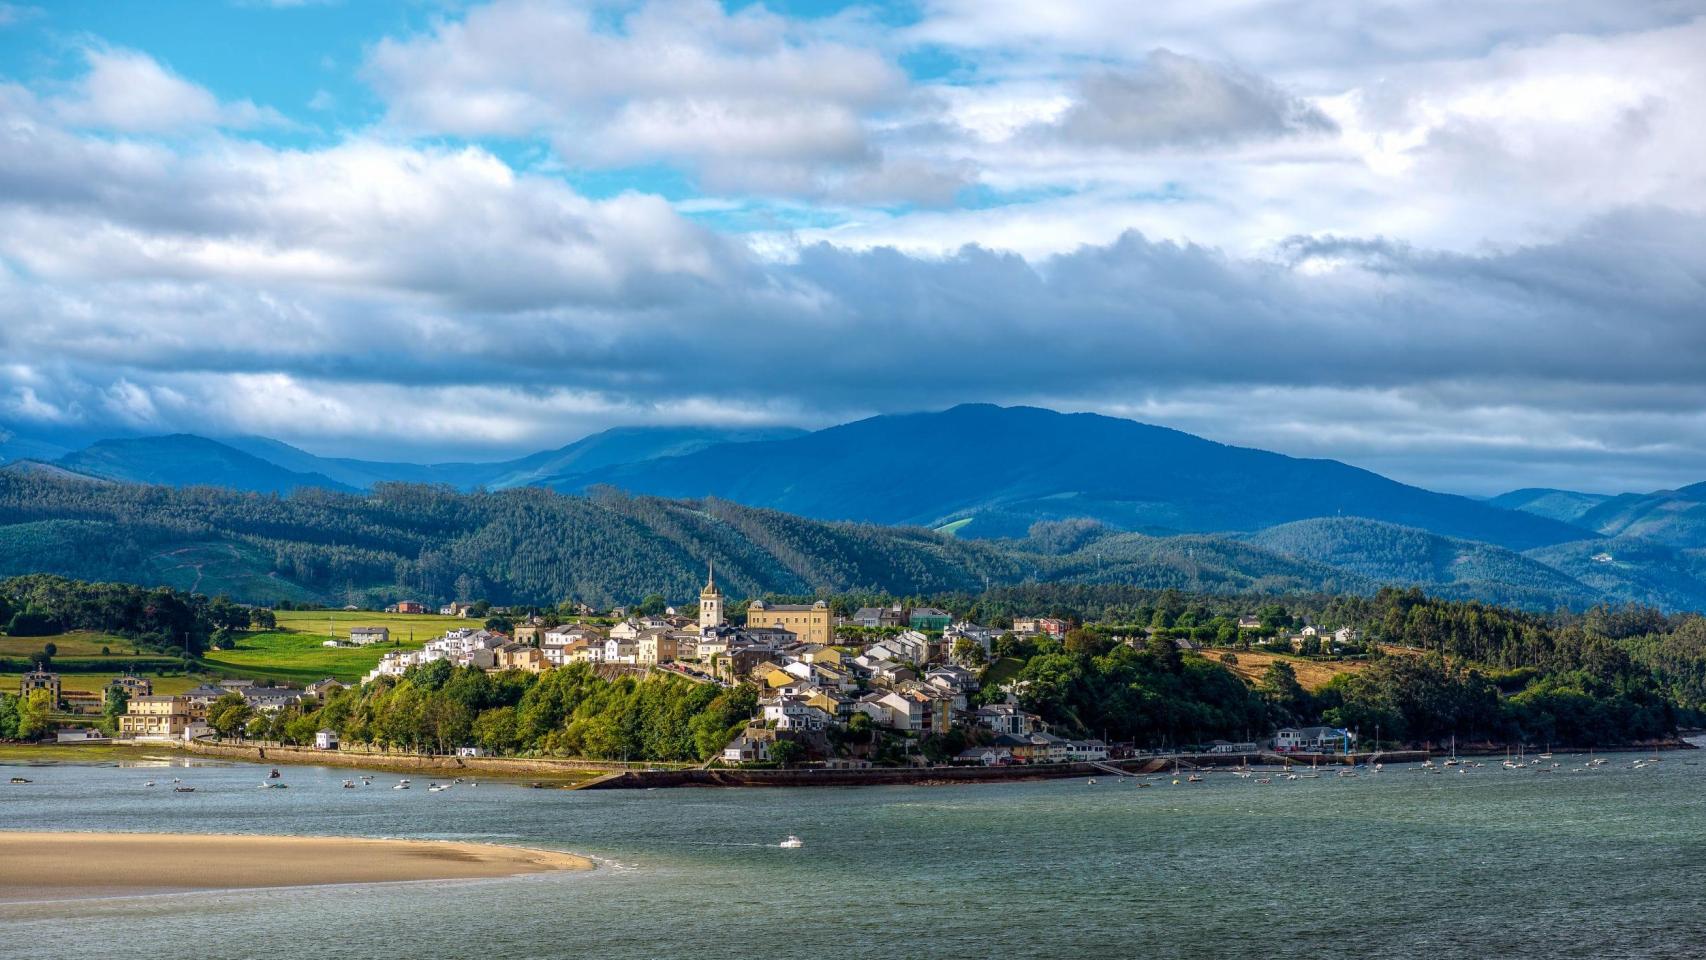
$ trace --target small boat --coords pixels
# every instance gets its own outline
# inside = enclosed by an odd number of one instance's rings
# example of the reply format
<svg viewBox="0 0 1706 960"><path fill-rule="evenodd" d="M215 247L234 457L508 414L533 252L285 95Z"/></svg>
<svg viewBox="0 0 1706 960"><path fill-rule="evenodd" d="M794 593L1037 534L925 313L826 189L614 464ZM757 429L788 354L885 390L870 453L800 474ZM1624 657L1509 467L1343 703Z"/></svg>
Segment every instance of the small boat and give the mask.
<svg viewBox="0 0 1706 960"><path fill-rule="evenodd" d="M1187 783L1199 783L1204 782L1204 778L1200 774L1192 773L1187 778Z"/></svg>
<svg viewBox="0 0 1706 960"><path fill-rule="evenodd" d="M778 844L778 848L784 848L791 849L803 847L803 842L798 836L790 835Z"/></svg>
<svg viewBox="0 0 1706 960"><path fill-rule="evenodd" d="M14 785L27 784L31 783L31 780L23 777L12 777L9 782Z"/></svg>
<svg viewBox="0 0 1706 960"><path fill-rule="evenodd" d="M155 781L149 780L142 785L145 787L150 788L156 786Z"/></svg>
<svg viewBox="0 0 1706 960"><path fill-rule="evenodd" d="M399 784L407 785L412 784L412 780L405 778L399 780Z"/></svg>
<svg viewBox="0 0 1706 960"><path fill-rule="evenodd" d="M406 790L410 789L410 785L406 782L400 782L392 787L395 790Z"/></svg>
<svg viewBox="0 0 1706 960"><path fill-rule="evenodd" d="M1360 776L1355 770L1346 769L1337 771L1336 776L1339 778L1351 779L1349 778L1357 778Z"/></svg>
<svg viewBox="0 0 1706 960"><path fill-rule="evenodd" d="M1255 777L1255 783L1263 785L1267 785L1272 784L1273 781L1271 777Z"/></svg>
<svg viewBox="0 0 1706 960"><path fill-rule="evenodd" d="M258 787L261 789L286 789L288 785L282 783L264 782Z"/></svg>
<svg viewBox="0 0 1706 960"><path fill-rule="evenodd" d="M433 783L429 785L429 792L440 792L450 789L449 785Z"/></svg>
<svg viewBox="0 0 1706 960"><path fill-rule="evenodd" d="M281 777L280 771L274 767L268 775L268 779L277 779Z"/></svg>
<svg viewBox="0 0 1706 960"><path fill-rule="evenodd" d="M342 783L342 788L347 789L355 789L355 784L352 779L345 779Z"/></svg>
<svg viewBox="0 0 1706 960"><path fill-rule="evenodd" d="M1087 785L1096 785L1097 782L1095 778L1089 778L1087 781Z"/></svg>
<svg viewBox="0 0 1706 960"><path fill-rule="evenodd" d="M195 788L190 786L178 785L179 786L174 786L173 791L179 793L190 793L195 792Z"/></svg>

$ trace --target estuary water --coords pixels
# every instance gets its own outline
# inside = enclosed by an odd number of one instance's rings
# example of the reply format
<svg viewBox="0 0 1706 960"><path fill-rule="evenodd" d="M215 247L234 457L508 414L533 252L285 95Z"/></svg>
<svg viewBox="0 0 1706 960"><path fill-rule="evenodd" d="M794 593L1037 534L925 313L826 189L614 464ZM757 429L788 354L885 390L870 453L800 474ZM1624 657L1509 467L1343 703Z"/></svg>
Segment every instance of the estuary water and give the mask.
<svg viewBox="0 0 1706 960"><path fill-rule="evenodd" d="M431 794L422 775L408 792L389 789L397 774L376 774L373 787L341 789L349 770L281 767L288 790L257 790L267 768L236 763L161 769L71 765L0 768L0 779L25 773L33 784L0 787L0 827L26 829L273 833L474 840L568 850L597 858L598 870L509 879L195 893L0 905L0 957L76 958L593 958L1250 957L1698 957L1706 954L1706 753L1678 752L1641 769L1624 753L1591 770L1580 756L1557 755L1558 772L1506 771L1496 761L1461 775L1398 765L1353 779L1251 780L1214 772L1201 784L1083 781L841 789L697 789L582 793L486 782ZM170 777L181 776L196 793L169 793ZM805 840L800 850L775 846L790 833Z"/></svg>

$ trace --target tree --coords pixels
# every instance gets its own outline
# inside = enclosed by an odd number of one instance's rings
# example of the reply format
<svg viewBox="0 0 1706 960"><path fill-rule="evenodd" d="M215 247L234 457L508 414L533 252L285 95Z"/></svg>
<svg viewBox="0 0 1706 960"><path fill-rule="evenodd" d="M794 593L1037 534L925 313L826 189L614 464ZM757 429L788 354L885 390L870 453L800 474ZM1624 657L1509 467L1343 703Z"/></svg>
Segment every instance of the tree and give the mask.
<svg viewBox="0 0 1706 960"><path fill-rule="evenodd" d="M228 693L221 696L210 705L208 715L209 726L221 737L238 736L244 732L253 714L241 695L234 693Z"/></svg>
<svg viewBox="0 0 1706 960"><path fill-rule="evenodd" d="M953 659L958 663L968 666L981 666L985 664L988 658L981 646L968 638L962 637L955 640L952 649Z"/></svg>
<svg viewBox="0 0 1706 960"><path fill-rule="evenodd" d="M277 618L274 611L266 608L257 607L250 610L249 615L249 621L251 628L259 630L270 631L277 628Z"/></svg>
<svg viewBox="0 0 1706 960"><path fill-rule="evenodd" d="M103 729L109 736L116 735L119 729L119 719L126 711L129 700L129 694L123 687L115 685L108 688L107 694L103 707L103 720L101 725Z"/></svg>
<svg viewBox="0 0 1706 960"><path fill-rule="evenodd" d="M56 705L52 702L51 691L44 689L35 689L23 698L18 708L18 737L25 740L39 739L52 731L55 726L49 716Z"/></svg>
<svg viewBox="0 0 1706 960"><path fill-rule="evenodd" d="M1265 672L1259 688L1285 723L1291 723L1299 721L1313 712L1311 698L1298 680L1294 669L1290 663L1282 660L1275 660Z"/></svg>
<svg viewBox="0 0 1706 960"><path fill-rule="evenodd" d="M14 614L5 632L14 637L34 637L54 635L59 632L58 625L52 618L40 613L28 610Z"/></svg>
<svg viewBox="0 0 1706 960"><path fill-rule="evenodd" d="M780 766L786 768L799 760L804 754L804 748L798 743L792 740L778 739L770 746L769 752L770 758Z"/></svg>
<svg viewBox="0 0 1706 960"><path fill-rule="evenodd" d="M15 696L0 694L0 740L17 739L20 719L19 710L19 699Z"/></svg>

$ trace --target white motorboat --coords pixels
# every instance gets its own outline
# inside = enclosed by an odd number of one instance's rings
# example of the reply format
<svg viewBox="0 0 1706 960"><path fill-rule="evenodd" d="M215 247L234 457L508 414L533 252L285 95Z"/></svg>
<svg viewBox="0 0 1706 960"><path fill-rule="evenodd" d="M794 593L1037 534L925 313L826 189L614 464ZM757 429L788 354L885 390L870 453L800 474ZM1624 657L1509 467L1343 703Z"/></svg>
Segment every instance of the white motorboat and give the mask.
<svg viewBox="0 0 1706 960"><path fill-rule="evenodd" d="M790 849L803 847L803 842L798 836L790 835L778 844L778 847Z"/></svg>

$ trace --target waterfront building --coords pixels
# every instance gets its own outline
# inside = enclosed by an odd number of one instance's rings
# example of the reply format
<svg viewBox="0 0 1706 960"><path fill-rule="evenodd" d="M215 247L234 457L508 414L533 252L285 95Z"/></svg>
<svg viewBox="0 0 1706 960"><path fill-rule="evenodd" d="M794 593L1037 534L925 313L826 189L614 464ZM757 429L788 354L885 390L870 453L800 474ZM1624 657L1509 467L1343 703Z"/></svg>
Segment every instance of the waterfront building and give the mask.
<svg viewBox="0 0 1706 960"><path fill-rule="evenodd" d="M133 698L127 705L125 713L118 718L121 737L145 739L177 739L183 736L192 719L189 698L182 696L150 696Z"/></svg>
<svg viewBox="0 0 1706 960"><path fill-rule="evenodd" d="M61 698L61 678L59 674L43 670L37 669L23 674L20 684L20 696L26 699L33 690L41 689L48 690L53 704L57 706Z"/></svg>
<svg viewBox="0 0 1706 960"><path fill-rule="evenodd" d="M109 702L122 691L129 698L153 695L153 686L151 681L142 677L131 675L126 675L114 679L107 686L105 690L105 698Z"/></svg>
<svg viewBox="0 0 1706 960"><path fill-rule="evenodd" d="M1349 753L1354 745L1356 737L1346 729L1322 726L1299 728L1286 727L1277 731L1274 740L1274 751L1284 753Z"/></svg>

